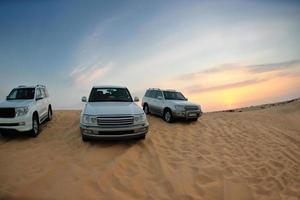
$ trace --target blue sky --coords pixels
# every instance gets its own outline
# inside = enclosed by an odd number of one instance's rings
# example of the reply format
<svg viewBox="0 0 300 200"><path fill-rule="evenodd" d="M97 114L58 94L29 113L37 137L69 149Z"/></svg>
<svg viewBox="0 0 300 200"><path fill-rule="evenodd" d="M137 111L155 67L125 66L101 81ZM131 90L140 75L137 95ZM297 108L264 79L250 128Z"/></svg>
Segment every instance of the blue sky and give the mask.
<svg viewBox="0 0 300 200"><path fill-rule="evenodd" d="M211 110L262 103L292 98L300 96L299 84L300 34L300 3L296 1L140 1L73 1L47 0L11 1L5 0L0 2L0 98L3 99L12 88L22 84L30 85L38 83L47 85L56 108L80 108L80 97L88 94L92 85L110 84L128 86L133 94L141 97L147 87L158 87L179 89L193 100ZM247 84L261 84L260 89L269 81L286 78L289 73L288 85L268 95L262 93L259 97L246 101L239 92L225 91L233 87L242 89ZM221 92L229 99L235 99L234 103L227 104L222 101L209 105L209 98L215 98L213 94L207 92ZM220 69L225 73L203 75L204 71ZM264 69L264 75L255 73L249 68Z"/></svg>

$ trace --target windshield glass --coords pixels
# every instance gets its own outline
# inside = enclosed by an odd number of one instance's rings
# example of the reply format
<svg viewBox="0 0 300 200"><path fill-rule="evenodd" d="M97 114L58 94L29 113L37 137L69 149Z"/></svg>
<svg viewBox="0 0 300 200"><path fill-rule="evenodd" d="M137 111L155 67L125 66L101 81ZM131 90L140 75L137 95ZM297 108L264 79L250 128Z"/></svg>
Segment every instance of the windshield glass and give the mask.
<svg viewBox="0 0 300 200"><path fill-rule="evenodd" d="M133 101L131 96L129 92L126 88L93 88L90 95L89 100L89 102L104 102L102 101L109 102L113 101L126 102L131 102Z"/></svg>
<svg viewBox="0 0 300 200"><path fill-rule="evenodd" d="M7 98L7 100L11 100L24 99L33 99L34 97L35 92L35 88L19 88L17 89L13 89L10 93Z"/></svg>
<svg viewBox="0 0 300 200"><path fill-rule="evenodd" d="M186 99L183 95L183 94L179 92L165 91L163 93L166 100L186 100Z"/></svg>

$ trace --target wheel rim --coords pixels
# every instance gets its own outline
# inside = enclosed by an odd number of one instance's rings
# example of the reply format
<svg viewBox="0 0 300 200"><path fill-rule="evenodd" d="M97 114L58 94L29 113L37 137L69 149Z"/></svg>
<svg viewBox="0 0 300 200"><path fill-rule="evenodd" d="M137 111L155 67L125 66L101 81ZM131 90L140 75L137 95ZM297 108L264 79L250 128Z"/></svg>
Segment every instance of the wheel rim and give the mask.
<svg viewBox="0 0 300 200"><path fill-rule="evenodd" d="M165 114L165 120L169 122L171 118L171 115L169 111L168 110Z"/></svg>
<svg viewBox="0 0 300 200"><path fill-rule="evenodd" d="M33 129L35 134L39 133L38 132L38 123L36 119L34 119L33 122Z"/></svg>

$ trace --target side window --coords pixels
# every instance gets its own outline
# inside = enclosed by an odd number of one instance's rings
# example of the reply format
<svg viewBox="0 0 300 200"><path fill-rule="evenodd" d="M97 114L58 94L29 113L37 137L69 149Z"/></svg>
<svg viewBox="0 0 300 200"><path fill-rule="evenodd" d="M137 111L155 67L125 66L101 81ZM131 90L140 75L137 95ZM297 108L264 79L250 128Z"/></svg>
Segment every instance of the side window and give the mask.
<svg viewBox="0 0 300 200"><path fill-rule="evenodd" d="M44 88L40 88L42 95L43 98L46 98L46 96Z"/></svg>
<svg viewBox="0 0 300 200"><path fill-rule="evenodd" d="M155 98L156 94L156 91L154 90L152 90L150 94L151 99L152 98Z"/></svg>
<svg viewBox="0 0 300 200"><path fill-rule="evenodd" d="M149 97L150 90L147 90L145 94L145 97Z"/></svg>
<svg viewBox="0 0 300 200"><path fill-rule="evenodd" d="M156 97L155 98L161 97L162 99L162 92L161 91L157 91L156 93Z"/></svg>
<svg viewBox="0 0 300 200"><path fill-rule="evenodd" d="M37 88L36 91L36 98L43 98L42 92L41 92L40 88Z"/></svg>

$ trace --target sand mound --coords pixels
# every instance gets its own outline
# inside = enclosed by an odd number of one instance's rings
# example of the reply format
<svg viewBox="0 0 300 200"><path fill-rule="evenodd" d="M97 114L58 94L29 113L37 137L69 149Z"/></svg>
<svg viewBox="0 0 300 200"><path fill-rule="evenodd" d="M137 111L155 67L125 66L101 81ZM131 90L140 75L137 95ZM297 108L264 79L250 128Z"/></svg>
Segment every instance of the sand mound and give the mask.
<svg viewBox="0 0 300 200"><path fill-rule="evenodd" d="M271 199L300 199L300 101L295 101L288 104L277 106L266 109L243 112L223 113L207 113L197 122L188 123L184 122L168 124L158 117L148 116L150 124L150 132L145 141L101 142L82 143L79 130L79 111L56 111L53 121L44 125L42 132L36 139L24 136L16 136L9 138L0 137L0 198L5 199L197 199L214 200L221 199L230 200Z"/></svg>

